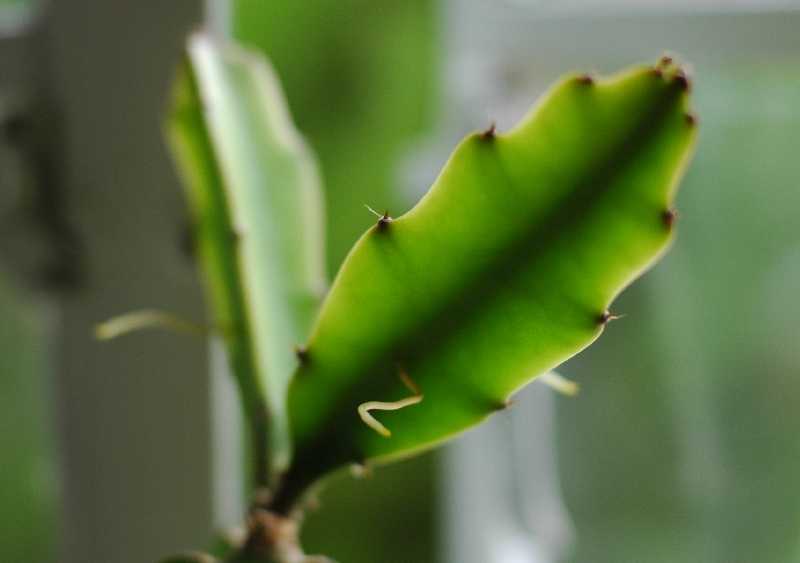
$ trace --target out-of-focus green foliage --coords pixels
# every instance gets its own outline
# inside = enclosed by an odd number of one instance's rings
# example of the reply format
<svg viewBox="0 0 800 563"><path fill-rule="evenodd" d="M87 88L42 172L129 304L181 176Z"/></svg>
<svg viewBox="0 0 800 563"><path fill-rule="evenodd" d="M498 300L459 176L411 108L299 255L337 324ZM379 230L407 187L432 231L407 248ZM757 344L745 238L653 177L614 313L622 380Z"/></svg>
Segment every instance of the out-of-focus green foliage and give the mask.
<svg viewBox="0 0 800 563"><path fill-rule="evenodd" d="M32 22L35 17L41 9L42 0L0 0L0 32L13 32Z"/></svg>
<svg viewBox="0 0 800 563"><path fill-rule="evenodd" d="M291 456L285 407L288 381L297 364L293 348L304 340L324 288L321 197L315 165L289 118L277 80L263 59L238 48L213 41L208 36L196 34L188 42L188 59L177 82L169 128L172 144L183 173L194 218L197 246L203 263L220 332L224 337L250 420L258 427L266 426L269 436L255 436L268 441L273 475L285 468Z"/></svg>
<svg viewBox="0 0 800 563"><path fill-rule="evenodd" d="M297 124L319 156L324 178L328 228L328 272L335 272L349 249L371 220L364 208L365 203L380 209L400 209L408 205L397 189L398 163L413 142L430 126L436 103L438 29L437 22L438 3L431 0L308 0L301 2L267 2L260 0L232 0L233 34L236 40L257 49L269 58L280 77Z"/></svg>
<svg viewBox="0 0 800 563"><path fill-rule="evenodd" d="M554 88L519 126L502 136L492 130L470 136L457 148L432 189L412 211L397 219L382 218L358 242L343 265L324 304L307 348L308 354L292 382L289 411L296 450L284 493L287 501L324 472L343 463L397 458L440 442L503 408L510 394L537 375L557 365L592 342L602 332L611 300L661 253L672 236L671 201L696 137L693 117L688 112L688 85L682 70L667 61L663 67L640 67L599 83L586 76L571 76ZM408 374L425 397L421 403L380 415L394 434L383 436L359 418L358 406L370 401L399 401L409 395L399 375Z"/></svg>
<svg viewBox="0 0 800 563"><path fill-rule="evenodd" d="M47 384L47 370L45 349L46 333L26 303L0 278L0 449L3 453L0 462L0 561L7 562L46 562L55 560L57 486L56 482L55 451L51 435Z"/></svg>

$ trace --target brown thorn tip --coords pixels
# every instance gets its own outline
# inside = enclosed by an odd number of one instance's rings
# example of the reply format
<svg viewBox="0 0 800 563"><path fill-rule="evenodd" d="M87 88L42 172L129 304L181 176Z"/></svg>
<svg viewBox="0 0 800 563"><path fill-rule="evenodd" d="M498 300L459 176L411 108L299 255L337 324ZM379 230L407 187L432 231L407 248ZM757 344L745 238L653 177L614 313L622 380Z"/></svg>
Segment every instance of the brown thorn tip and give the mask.
<svg viewBox="0 0 800 563"><path fill-rule="evenodd" d="M496 411L503 411L508 409L515 405L515 401L512 399L507 399L509 400L499 402L495 404L494 409Z"/></svg>
<svg viewBox="0 0 800 563"><path fill-rule="evenodd" d="M491 140L495 138L496 134L496 123L492 122L489 127L480 134L480 138L483 140Z"/></svg>
<svg viewBox="0 0 800 563"><path fill-rule="evenodd" d="M678 217L677 211L673 209L667 209L662 212L662 220L664 224L668 227L672 227Z"/></svg>
<svg viewBox="0 0 800 563"><path fill-rule="evenodd" d="M302 364L307 364L309 357L308 349L304 346L295 345L294 350L295 354L298 360Z"/></svg>
<svg viewBox="0 0 800 563"><path fill-rule="evenodd" d="M351 475L355 478L360 479L372 477L372 468L365 462L356 462L351 464L350 469Z"/></svg>
<svg viewBox="0 0 800 563"><path fill-rule="evenodd" d="M673 63L673 58L668 55L664 55L659 59L658 64L660 66L668 66Z"/></svg>
<svg viewBox="0 0 800 563"><path fill-rule="evenodd" d="M578 83L584 85L590 85L594 84L594 79L592 75L588 74L583 74L577 77L577 79Z"/></svg>
<svg viewBox="0 0 800 563"><path fill-rule="evenodd" d="M675 75L675 80L682 90L689 92L691 88L691 82L683 69L680 69Z"/></svg>
<svg viewBox="0 0 800 563"><path fill-rule="evenodd" d="M604 326L610 322L616 320L620 319L624 317L624 315L616 315L611 313L610 311L606 310L598 318L598 324Z"/></svg>
<svg viewBox="0 0 800 563"><path fill-rule="evenodd" d="M393 220L389 213L387 209L383 214L377 221L378 228L382 230L386 228Z"/></svg>
<svg viewBox="0 0 800 563"><path fill-rule="evenodd" d="M693 113L688 113L686 114L685 115L685 119L688 125L693 126L697 124L698 120L697 116Z"/></svg>

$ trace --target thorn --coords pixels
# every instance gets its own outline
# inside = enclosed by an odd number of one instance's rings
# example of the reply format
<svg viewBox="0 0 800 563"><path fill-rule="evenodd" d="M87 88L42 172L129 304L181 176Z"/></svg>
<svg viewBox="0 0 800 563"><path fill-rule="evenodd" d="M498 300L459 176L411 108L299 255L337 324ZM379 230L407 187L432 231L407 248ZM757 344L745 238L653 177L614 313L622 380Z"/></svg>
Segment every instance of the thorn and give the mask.
<svg viewBox="0 0 800 563"><path fill-rule="evenodd" d="M350 473L354 478L359 479L369 478L373 476L372 468L365 462L361 462L357 463L352 463L350 466Z"/></svg>
<svg viewBox="0 0 800 563"><path fill-rule="evenodd" d="M487 129L480 133L480 138L486 141L495 139L496 133L496 123L493 121Z"/></svg>
<svg viewBox="0 0 800 563"><path fill-rule="evenodd" d="M493 405L493 411L498 412L508 410L514 406L516 402L514 399L507 399L509 400L502 401Z"/></svg>
<svg viewBox="0 0 800 563"><path fill-rule="evenodd" d="M593 76L587 73L585 74L579 75L576 80L579 84L588 86L594 84L595 80Z"/></svg>
<svg viewBox="0 0 800 563"><path fill-rule="evenodd" d="M678 215L677 211L673 209L668 209L661 212L661 217L664 224L669 228L671 228L677 219Z"/></svg>
<svg viewBox="0 0 800 563"><path fill-rule="evenodd" d="M381 214L374 210L373 208L366 204L364 204L366 208L378 218L377 225L379 230L385 229L393 220L389 214L388 210Z"/></svg>
<svg viewBox="0 0 800 563"><path fill-rule="evenodd" d="M299 345L294 345L294 352L300 364L303 365L307 364L309 360L309 353L307 347Z"/></svg>
<svg viewBox="0 0 800 563"><path fill-rule="evenodd" d="M626 315L616 315L611 313L610 311L606 310L598 317L598 324L604 326L608 324L609 322L623 318Z"/></svg>
<svg viewBox="0 0 800 563"><path fill-rule="evenodd" d="M696 114L690 112L685 114L685 119L686 123L690 126L694 126L697 124L698 120Z"/></svg>
<svg viewBox="0 0 800 563"><path fill-rule="evenodd" d="M420 388L408 374L405 369L398 365L398 373L399 377L408 390L415 395L422 395Z"/></svg>
<svg viewBox="0 0 800 563"><path fill-rule="evenodd" d="M379 229L385 229L388 225L390 223L393 221L392 217L390 216L388 211L387 209L377 222Z"/></svg>
<svg viewBox="0 0 800 563"><path fill-rule="evenodd" d="M670 65L674 62L672 57L668 55L662 55L657 64L657 66L662 67L666 67Z"/></svg>
<svg viewBox="0 0 800 563"><path fill-rule="evenodd" d="M691 91L691 82L683 69L679 69L676 73L674 78L676 83L678 84L681 89L687 92Z"/></svg>
<svg viewBox="0 0 800 563"><path fill-rule="evenodd" d="M242 229L238 227L232 227L229 234L231 242L238 244L244 237L244 233Z"/></svg>

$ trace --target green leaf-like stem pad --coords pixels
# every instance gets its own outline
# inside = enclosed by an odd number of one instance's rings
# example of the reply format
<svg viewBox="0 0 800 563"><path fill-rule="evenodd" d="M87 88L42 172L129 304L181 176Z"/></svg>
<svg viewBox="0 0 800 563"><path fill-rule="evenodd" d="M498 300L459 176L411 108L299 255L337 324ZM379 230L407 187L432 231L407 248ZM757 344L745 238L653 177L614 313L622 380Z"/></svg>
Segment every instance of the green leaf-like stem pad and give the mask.
<svg viewBox="0 0 800 563"><path fill-rule="evenodd" d="M197 251L211 303L239 388L253 439L253 456L257 461L255 480L260 486L272 480L271 476L285 470L291 455L286 400L289 382L298 362L292 347L306 339L324 289L322 197L314 159L293 125L278 80L268 63L259 54L197 32L188 39L185 61L176 79L167 130L192 212Z"/></svg>
<svg viewBox="0 0 800 563"><path fill-rule="evenodd" d="M576 354L599 336L608 318L606 311L617 294L656 260L673 236L672 198L693 148L696 126L688 108L689 83L683 71L667 59L653 67L638 67L601 81L585 75L567 77L546 94L523 121L505 135L491 130L466 137L456 149L431 189L411 211L390 221L381 220L361 237L343 264L312 331L305 358L290 386L289 412L295 456L275 506L287 510L311 481L345 462L386 461L428 448L479 422L503 407L517 389ZM410 396L398 373L406 372L425 397L420 403L396 411L372 413L392 432L389 438L378 433L359 418L358 405L370 401L396 401Z"/></svg>

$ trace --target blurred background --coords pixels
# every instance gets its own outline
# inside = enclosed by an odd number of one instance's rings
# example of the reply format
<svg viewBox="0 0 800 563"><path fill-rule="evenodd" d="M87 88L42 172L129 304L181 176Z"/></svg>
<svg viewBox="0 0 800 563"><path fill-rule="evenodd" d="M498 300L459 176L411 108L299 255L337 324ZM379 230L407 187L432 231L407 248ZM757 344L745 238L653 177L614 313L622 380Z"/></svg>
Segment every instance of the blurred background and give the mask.
<svg viewBox="0 0 800 563"><path fill-rule="evenodd" d="M800 218L800 2L744 0L277 0L65 1L0 0L0 562L143 563L184 548L208 546L213 530L236 523L241 508L236 404L214 343L162 333L141 333L102 345L91 338L93 324L119 313L152 306L200 321L205 313L195 267L187 252L187 216L161 131L170 81L187 32L204 25L268 54L282 78L296 122L319 156L326 186L329 272L333 274L352 243L374 220L363 204L401 214L424 193L459 137L494 121L502 131L517 121L549 83L568 70L608 72L670 52L691 63L701 131L698 151L678 200L680 235L670 255L613 306L627 317L611 325L597 344L559 370L581 383L582 393L569 400L536 383L521 393L514 408L440 451L376 471L369 480L337 475L306 524L305 545L347 563L521 563L800 562Z"/></svg>

